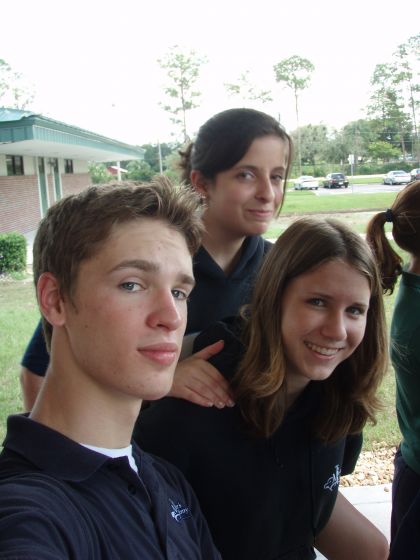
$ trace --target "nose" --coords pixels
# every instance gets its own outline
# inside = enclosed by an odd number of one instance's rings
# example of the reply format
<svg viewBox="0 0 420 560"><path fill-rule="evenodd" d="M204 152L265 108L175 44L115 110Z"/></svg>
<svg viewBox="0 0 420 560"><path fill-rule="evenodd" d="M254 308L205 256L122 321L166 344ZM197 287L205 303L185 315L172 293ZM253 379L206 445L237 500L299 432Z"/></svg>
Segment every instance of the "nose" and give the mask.
<svg viewBox="0 0 420 560"><path fill-rule="evenodd" d="M345 340L347 337L347 333L346 322L344 314L340 311L332 311L326 316L321 330L323 336L332 340L341 341Z"/></svg>
<svg viewBox="0 0 420 560"><path fill-rule="evenodd" d="M163 293L161 292L155 295L154 305L148 316L148 323L151 328L162 328L171 331L176 330L182 326L185 320L186 312L184 314L179 305L173 296L171 291Z"/></svg>
<svg viewBox="0 0 420 560"><path fill-rule="evenodd" d="M275 190L270 177L261 177L259 181L257 190L256 195L257 198L266 202L272 202L275 198Z"/></svg>

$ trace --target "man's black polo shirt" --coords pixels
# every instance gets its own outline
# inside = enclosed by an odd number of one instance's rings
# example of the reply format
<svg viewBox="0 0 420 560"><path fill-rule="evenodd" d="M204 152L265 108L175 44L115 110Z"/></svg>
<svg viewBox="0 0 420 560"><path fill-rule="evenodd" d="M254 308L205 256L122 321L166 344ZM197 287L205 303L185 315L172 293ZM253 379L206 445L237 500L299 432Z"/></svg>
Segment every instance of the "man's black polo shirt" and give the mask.
<svg viewBox="0 0 420 560"><path fill-rule="evenodd" d="M24 416L13 416L8 419L8 432L0 458L0 560L46 560L71 559L90 560L209 559L220 559L212 543L209 531L193 492L179 472L166 462L142 452L133 444L133 454L139 469L139 476L132 470L126 458L111 459L106 456L87 449L55 431Z"/></svg>

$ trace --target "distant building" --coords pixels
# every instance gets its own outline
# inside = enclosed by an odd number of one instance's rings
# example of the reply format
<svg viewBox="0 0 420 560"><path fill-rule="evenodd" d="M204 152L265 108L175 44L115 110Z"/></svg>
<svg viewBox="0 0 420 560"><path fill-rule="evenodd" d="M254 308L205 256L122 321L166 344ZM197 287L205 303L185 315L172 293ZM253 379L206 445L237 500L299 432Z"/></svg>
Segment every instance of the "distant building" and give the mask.
<svg viewBox="0 0 420 560"><path fill-rule="evenodd" d="M0 108L0 233L15 231L26 233L36 229L40 220L51 205L66 195L79 192L91 184L88 168L89 162L99 162L122 161L143 159L144 150L28 111Z"/></svg>
<svg viewBox="0 0 420 560"><path fill-rule="evenodd" d="M120 175L121 176L129 172L128 171L128 170L116 165L112 165L107 167L108 172L114 176L118 177L116 176Z"/></svg>

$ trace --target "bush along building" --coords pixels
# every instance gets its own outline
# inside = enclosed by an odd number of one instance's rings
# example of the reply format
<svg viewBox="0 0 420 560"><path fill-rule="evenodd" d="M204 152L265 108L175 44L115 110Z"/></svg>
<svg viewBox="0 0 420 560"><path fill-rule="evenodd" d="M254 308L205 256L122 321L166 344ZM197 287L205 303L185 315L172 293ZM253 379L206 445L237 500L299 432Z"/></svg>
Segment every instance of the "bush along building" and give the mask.
<svg viewBox="0 0 420 560"><path fill-rule="evenodd" d="M35 230L48 208L56 201L67 195L79 192L91 184L88 168L90 162L106 162L136 160L143 159L143 149L133 146L28 111L4 108L0 108L0 233L15 231L25 233Z"/></svg>

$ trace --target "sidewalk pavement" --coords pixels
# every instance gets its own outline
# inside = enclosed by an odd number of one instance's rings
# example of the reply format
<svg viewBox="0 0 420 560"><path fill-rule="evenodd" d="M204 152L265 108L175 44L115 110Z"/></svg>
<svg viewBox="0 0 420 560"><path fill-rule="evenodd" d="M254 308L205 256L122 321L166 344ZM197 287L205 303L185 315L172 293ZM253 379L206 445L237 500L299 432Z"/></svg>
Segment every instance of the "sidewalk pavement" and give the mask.
<svg viewBox="0 0 420 560"><path fill-rule="evenodd" d="M36 234L36 230L34 230L24 234L25 237L27 242L27 265L28 267L32 267L33 261L33 242Z"/></svg>
<svg viewBox="0 0 420 560"><path fill-rule="evenodd" d="M391 483L374 486L361 486L341 487L340 490L347 499L361 512L384 533L389 542L390 532L391 498L392 494L391 489Z"/></svg>
<svg viewBox="0 0 420 560"><path fill-rule="evenodd" d="M375 486L363 486L339 487L342 494L384 534L389 542L390 536L391 495L391 484L384 484ZM326 558L318 552L317 559L321 560Z"/></svg>

